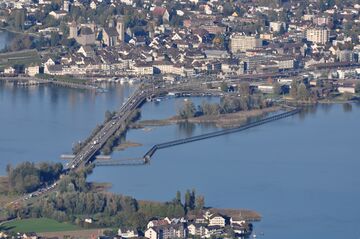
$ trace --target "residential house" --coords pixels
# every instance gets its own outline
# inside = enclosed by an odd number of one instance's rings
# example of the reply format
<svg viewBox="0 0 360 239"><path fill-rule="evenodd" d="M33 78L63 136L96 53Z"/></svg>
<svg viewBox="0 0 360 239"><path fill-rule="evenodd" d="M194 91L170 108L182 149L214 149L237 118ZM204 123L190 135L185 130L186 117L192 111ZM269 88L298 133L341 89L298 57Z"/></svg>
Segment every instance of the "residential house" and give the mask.
<svg viewBox="0 0 360 239"><path fill-rule="evenodd" d="M183 223L180 223L176 224L171 224L159 226L152 227L146 230L145 233L145 237L149 239L169 239L182 238L186 238L187 236L186 228Z"/></svg>
<svg viewBox="0 0 360 239"><path fill-rule="evenodd" d="M25 69L25 73L26 75L34 77L36 75L40 73L40 69L39 66L30 66L26 68Z"/></svg>
<svg viewBox="0 0 360 239"><path fill-rule="evenodd" d="M154 71L153 65L145 62L136 62L134 66L133 65L134 73L137 75L153 75Z"/></svg>
<svg viewBox="0 0 360 239"><path fill-rule="evenodd" d="M156 227L161 226L168 225L172 222L171 221L170 219L166 217L165 219L157 220L152 220L148 222L147 227L148 228Z"/></svg>
<svg viewBox="0 0 360 239"><path fill-rule="evenodd" d="M48 14L53 17L57 20L58 20L64 17L68 14L66 11L62 10L58 11L52 11Z"/></svg>
<svg viewBox="0 0 360 239"><path fill-rule="evenodd" d="M32 232L26 232L28 233L23 233L21 236L21 238L26 239L35 239L39 238L36 233Z"/></svg>
<svg viewBox="0 0 360 239"><path fill-rule="evenodd" d="M139 237L139 235L137 231L135 230L127 230L123 232L120 228L118 231L118 236L120 236L122 238L135 238Z"/></svg>
<svg viewBox="0 0 360 239"><path fill-rule="evenodd" d="M81 54L85 57L89 57L91 58L95 56L95 53L93 49L91 48L93 47L87 46L81 46L77 52Z"/></svg>
<svg viewBox="0 0 360 239"><path fill-rule="evenodd" d="M191 224L187 226L187 228L189 235L202 237L208 234L208 230L206 226L206 224L191 223Z"/></svg>
<svg viewBox="0 0 360 239"><path fill-rule="evenodd" d="M354 94L356 93L356 89L355 86L340 86L339 88L338 86L338 91L341 93L347 93Z"/></svg>
<svg viewBox="0 0 360 239"><path fill-rule="evenodd" d="M209 226L216 226L225 227L226 223L226 218L219 214L216 214L212 215L209 219Z"/></svg>
<svg viewBox="0 0 360 239"><path fill-rule="evenodd" d="M14 68L10 66L10 67L5 68L4 70L4 74L7 75L14 75L16 72L15 68Z"/></svg>
<svg viewBox="0 0 360 239"><path fill-rule="evenodd" d="M204 236L207 238L215 237L224 233L224 228L220 226L216 225L214 226L208 226L207 229L207 234Z"/></svg>
<svg viewBox="0 0 360 239"><path fill-rule="evenodd" d="M169 22L170 16L170 15L167 9L164 7L163 7L158 6L153 9L152 13L155 18L162 19L163 22Z"/></svg>
<svg viewBox="0 0 360 239"><path fill-rule="evenodd" d="M155 228L151 227L152 228L148 228L145 232L145 238L152 239L161 239L161 236L160 231L156 230Z"/></svg>

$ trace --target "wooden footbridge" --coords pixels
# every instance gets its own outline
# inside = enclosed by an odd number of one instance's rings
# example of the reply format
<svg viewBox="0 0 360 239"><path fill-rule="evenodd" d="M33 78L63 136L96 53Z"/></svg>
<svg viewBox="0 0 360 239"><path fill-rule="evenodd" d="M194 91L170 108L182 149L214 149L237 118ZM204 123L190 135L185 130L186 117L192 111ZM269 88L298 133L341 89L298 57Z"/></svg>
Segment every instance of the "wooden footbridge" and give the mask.
<svg viewBox="0 0 360 239"><path fill-rule="evenodd" d="M158 150L175 146L192 142L197 141L203 140L228 134L239 132L268 123L285 118L292 116L299 113L300 109L295 108L291 110L271 116L265 118L260 120L243 125L239 127L221 130L209 133L199 135L181 139L170 141L164 143L156 144L147 151L142 158L135 159L121 160L112 160L99 162L99 161L95 162L95 165L99 166L134 165L140 165L149 163L151 158L156 152Z"/></svg>

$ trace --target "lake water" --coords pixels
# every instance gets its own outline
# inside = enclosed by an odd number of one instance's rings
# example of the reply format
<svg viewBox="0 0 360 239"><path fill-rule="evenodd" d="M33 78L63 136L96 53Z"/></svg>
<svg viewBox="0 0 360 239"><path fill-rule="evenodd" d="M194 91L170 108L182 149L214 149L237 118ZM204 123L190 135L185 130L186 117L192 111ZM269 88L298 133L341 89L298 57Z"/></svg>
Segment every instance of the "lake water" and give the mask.
<svg viewBox="0 0 360 239"><path fill-rule="evenodd" d="M132 92L132 88L124 87L110 88L108 93L104 94L98 94L88 91L82 91L63 88L58 88L50 86L43 86L26 88L22 87L14 87L11 83L7 84L0 82L0 170L0 174L4 174L6 165L11 162L14 165L20 162L28 160L37 162L40 161L53 161L60 162L59 158L62 153L71 153L71 148L74 143L87 137L96 125L101 123L104 119L106 109L114 110L120 106L124 100Z"/></svg>
<svg viewBox="0 0 360 239"><path fill-rule="evenodd" d="M133 196L139 199L145 199L165 201L173 198L177 190L196 189L198 193L204 195L208 205L217 207L254 209L263 215L263 220L255 225L255 231L259 234L263 232L262 238L281 239L290 238L360 238L360 230L358 226L360 222L360 178L359 174L360 162L357 149L360 139L360 106L353 103L352 108L341 105L324 105L308 110L308 113L277 121L238 133L178 146L158 151L153 157L150 165L121 167L97 167L89 179L91 181L112 182L112 191ZM86 137L98 122L102 122L106 109L116 109L131 92L133 88L123 87L111 88L107 94L93 94L89 92L44 86L33 88L16 88L0 83L0 173L4 174L6 163L16 163L27 160L37 161L46 160L58 161L59 154L69 152L71 144ZM154 144L214 130L212 126L171 125L163 127L150 127L146 130L130 130L127 135L127 140L142 143L143 146L114 153L113 158L135 158L140 156ZM145 104L142 111L142 118L151 119L174 115L174 106L181 104L182 98L158 103ZM196 104L200 103L203 99L196 99Z"/></svg>

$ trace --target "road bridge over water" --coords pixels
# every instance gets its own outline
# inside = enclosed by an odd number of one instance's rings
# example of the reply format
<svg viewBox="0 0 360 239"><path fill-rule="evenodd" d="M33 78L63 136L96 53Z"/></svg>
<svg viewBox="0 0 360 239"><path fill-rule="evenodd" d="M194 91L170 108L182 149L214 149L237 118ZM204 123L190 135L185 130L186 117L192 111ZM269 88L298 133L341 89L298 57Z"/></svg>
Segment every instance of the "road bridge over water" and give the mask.
<svg viewBox="0 0 360 239"><path fill-rule="evenodd" d="M96 155L111 137L120 129L125 129L127 121L130 119L135 110L139 108L147 99L156 97L167 94L174 91L189 94L201 95L201 93L208 95L209 93L212 95L220 95L220 92L216 91L215 92L200 88L191 84L184 84L182 85L174 85L166 87L160 87L156 88L152 87L146 87L142 85L132 94L118 111L112 119L104 124L96 134L91 138L87 140L87 142L69 163L67 163L65 168L69 170L73 170L77 168L82 165L86 164L94 159Z"/></svg>

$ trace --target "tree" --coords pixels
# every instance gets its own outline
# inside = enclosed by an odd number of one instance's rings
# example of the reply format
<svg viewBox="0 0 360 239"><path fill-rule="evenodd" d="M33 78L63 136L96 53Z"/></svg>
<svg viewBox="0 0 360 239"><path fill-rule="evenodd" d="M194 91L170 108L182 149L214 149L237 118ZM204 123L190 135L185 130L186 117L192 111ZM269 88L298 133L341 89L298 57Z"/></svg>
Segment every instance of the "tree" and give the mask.
<svg viewBox="0 0 360 239"><path fill-rule="evenodd" d="M223 45L224 43L224 37L220 34L219 34L215 36L213 40L213 44L216 45Z"/></svg>
<svg viewBox="0 0 360 239"><path fill-rule="evenodd" d="M198 210L202 210L204 208L205 204L205 200L204 196L199 195L199 196L196 197L195 209Z"/></svg>
<svg viewBox="0 0 360 239"><path fill-rule="evenodd" d="M196 108L193 102L191 101L186 101L182 107L178 110L178 115L183 119L185 119L189 118L194 117L197 111L196 112Z"/></svg>
<svg viewBox="0 0 360 239"><path fill-rule="evenodd" d="M187 190L185 194L185 202L184 207L186 211L189 211L191 203L191 194L190 190Z"/></svg>
<svg viewBox="0 0 360 239"><path fill-rule="evenodd" d="M360 82L356 82L355 87L355 89L356 93L360 93Z"/></svg>
<svg viewBox="0 0 360 239"><path fill-rule="evenodd" d="M191 210L193 210L195 207L196 193L195 189L192 189L190 197L190 205L189 205Z"/></svg>
<svg viewBox="0 0 360 239"><path fill-rule="evenodd" d="M274 82L273 85L273 94L278 95L280 95L282 93L282 89L280 84L278 82Z"/></svg>
<svg viewBox="0 0 360 239"><path fill-rule="evenodd" d="M175 202L181 204L181 192L179 191L177 191L176 194Z"/></svg>
<svg viewBox="0 0 360 239"><path fill-rule="evenodd" d="M108 110L105 112L105 122L107 122L111 120L111 119L114 115L114 113Z"/></svg>
<svg viewBox="0 0 360 239"><path fill-rule="evenodd" d="M12 168L11 164L7 164L6 167L6 173L9 175L12 170Z"/></svg>
<svg viewBox="0 0 360 239"><path fill-rule="evenodd" d="M228 86L226 82L221 82L220 87L221 91L226 92L228 91Z"/></svg>
<svg viewBox="0 0 360 239"><path fill-rule="evenodd" d="M310 94L304 83L301 83L298 88L298 90L297 95L299 99L304 101L309 99L310 95Z"/></svg>
<svg viewBox="0 0 360 239"><path fill-rule="evenodd" d="M59 44L60 40L60 37L58 33L56 32L52 32L51 35L50 42L51 46L55 46Z"/></svg>
<svg viewBox="0 0 360 239"><path fill-rule="evenodd" d="M234 10L231 4L227 2L223 5L223 15L226 16L230 16L234 11Z"/></svg>
<svg viewBox="0 0 360 239"><path fill-rule="evenodd" d="M25 49L29 49L32 48L33 44L33 42L30 36L26 35L17 35L12 41L10 47L11 50L13 51L17 51Z"/></svg>
<svg viewBox="0 0 360 239"><path fill-rule="evenodd" d="M296 80L293 80L290 87L290 95L293 99L297 99L298 95L298 86Z"/></svg>
<svg viewBox="0 0 360 239"><path fill-rule="evenodd" d="M203 101L200 107L203 114L206 115L218 115L220 112L219 105L215 103L216 104L211 104L204 101Z"/></svg>
<svg viewBox="0 0 360 239"><path fill-rule="evenodd" d="M250 86L249 82L244 82L240 83L240 89L239 87L240 95L243 96L249 96L250 94Z"/></svg>

